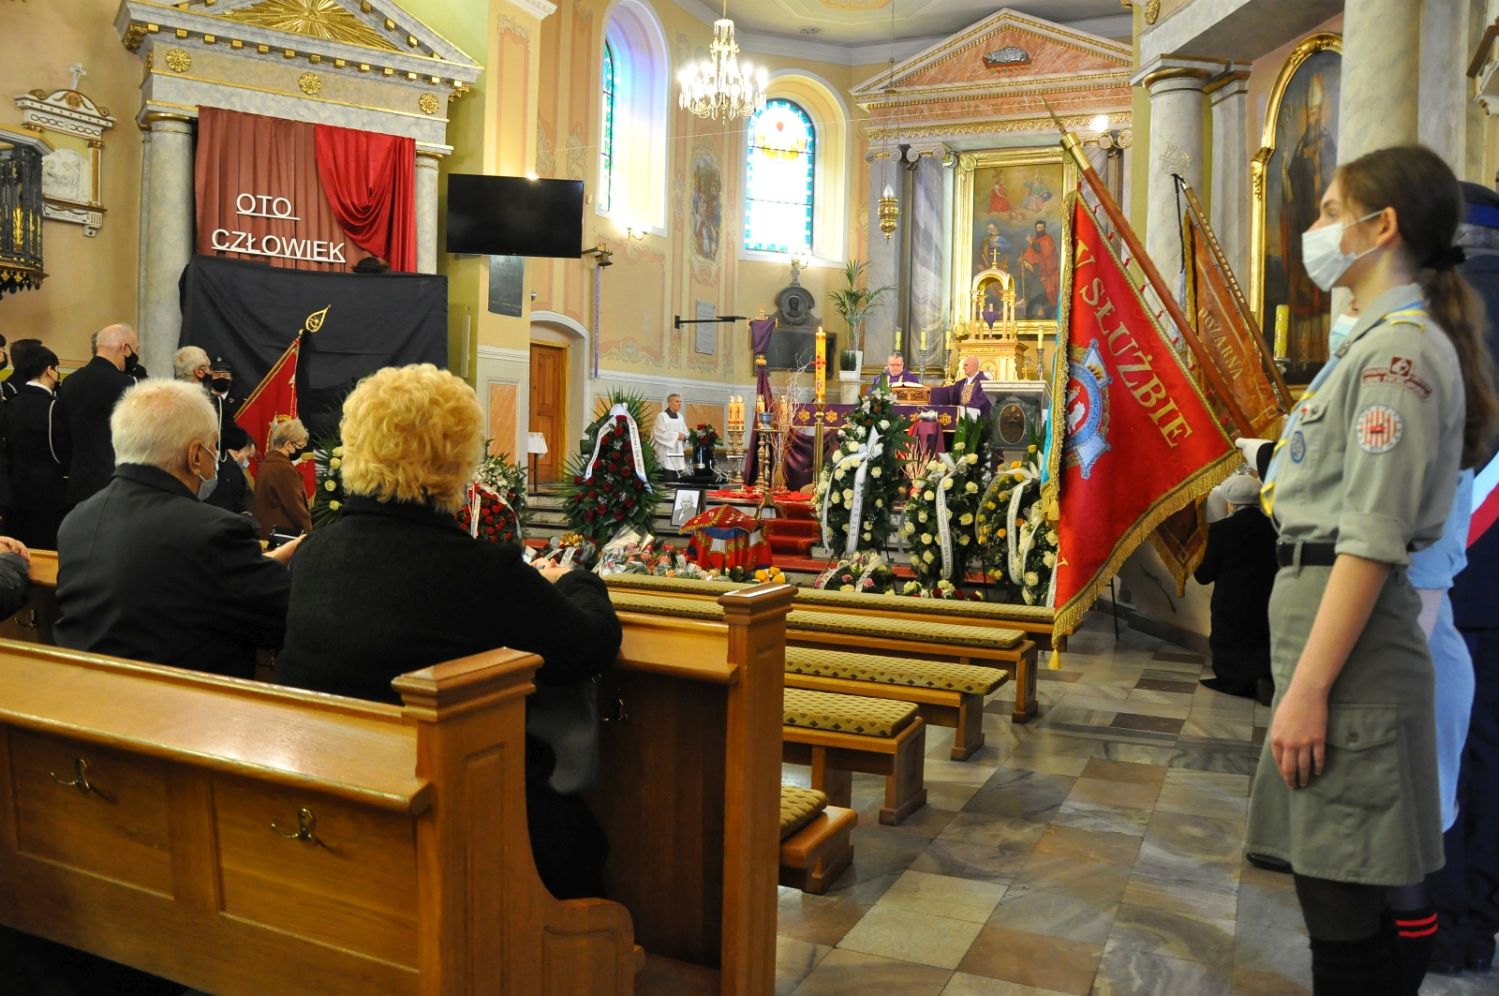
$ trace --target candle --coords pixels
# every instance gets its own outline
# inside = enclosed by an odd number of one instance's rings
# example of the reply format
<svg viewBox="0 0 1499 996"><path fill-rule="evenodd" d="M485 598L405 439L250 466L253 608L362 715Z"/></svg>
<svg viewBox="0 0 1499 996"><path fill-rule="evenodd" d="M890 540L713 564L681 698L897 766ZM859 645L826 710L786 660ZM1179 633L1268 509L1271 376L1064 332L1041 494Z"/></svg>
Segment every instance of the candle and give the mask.
<svg viewBox="0 0 1499 996"><path fill-rule="evenodd" d="M902 330L897 326L894 333L894 352L901 352L902 338Z"/></svg>
<svg viewBox="0 0 1499 996"><path fill-rule="evenodd" d="M819 325L817 329L815 339L816 343L814 367L815 383L815 401L819 406L823 404L825 396L826 364L826 335L823 327Z"/></svg>
<svg viewBox="0 0 1499 996"><path fill-rule="evenodd" d="M1289 324L1289 306L1285 304L1276 306L1275 315L1274 344L1274 356L1281 359L1288 357Z"/></svg>
<svg viewBox="0 0 1499 996"><path fill-rule="evenodd" d="M927 328L923 328L921 332L920 341L920 348L923 359L924 359L928 346Z"/></svg>
<svg viewBox="0 0 1499 996"><path fill-rule="evenodd" d="M763 395L757 395L756 400L756 411L757 415L763 413L765 410L765 403Z"/></svg>

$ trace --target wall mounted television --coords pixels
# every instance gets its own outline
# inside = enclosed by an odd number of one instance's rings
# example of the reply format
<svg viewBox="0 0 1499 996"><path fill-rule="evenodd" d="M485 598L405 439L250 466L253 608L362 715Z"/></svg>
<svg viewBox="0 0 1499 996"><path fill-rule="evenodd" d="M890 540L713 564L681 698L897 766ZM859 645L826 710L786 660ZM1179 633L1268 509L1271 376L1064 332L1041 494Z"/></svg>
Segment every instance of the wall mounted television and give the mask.
<svg viewBox="0 0 1499 996"><path fill-rule="evenodd" d="M567 258L579 258L582 248L584 184L579 180L531 179L524 177L453 174L448 179L448 200L446 250L451 253Z"/></svg>

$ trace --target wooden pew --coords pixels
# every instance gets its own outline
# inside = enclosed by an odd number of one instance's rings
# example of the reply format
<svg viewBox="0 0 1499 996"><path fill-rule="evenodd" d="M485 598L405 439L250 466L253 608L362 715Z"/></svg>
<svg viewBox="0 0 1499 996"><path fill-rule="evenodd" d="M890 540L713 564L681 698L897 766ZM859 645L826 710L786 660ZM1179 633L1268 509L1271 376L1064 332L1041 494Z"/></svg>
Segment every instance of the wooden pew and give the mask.
<svg viewBox="0 0 1499 996"><path fill-rule="evenodd" d="M603 692L602 788L588 801L610 835L611 856L605 872L609 893L631 910L639 943L650 953L637 986L643 991L763 994L774 991L777 877L779 864L781 729L786 613L795 592L786 585L764 585L719 596L723 619L712 621L621 612L624 634L619 660Z"/></svg>
<svg viewBox="0 0 1499 996"><path fill-rule="evenodd" d="M650 952L634 986L638 992L680 993L695 988L729 994L771 993L774 985L785 614L794 594L789 586L766 585L719 598L723 619L714 623L621 613L624 635L620 656L599 697L603 714L601 787L588 801L608 833L612 853L605 872L609 893L630 911L637 943ZM55 554L50 578L38 576L34 554L32 600L55 611ZM281 695L307 694L231 679L209 679ZM377 710L389 707L318 695L317 699ZM21 629L30 640L50 635L50 626ZM530 863L523 820L518 851ZM137 668L183 673L136 664ZM608 987L576 990L608 992Z"/></svg>
<svg viewBox="0 0 1499 996"><path fill-rule="evenodd" d="M524 810L524 705L539 658L503 649L415 671L395 679L404 706L369 703L9 641L0 645L0 922L215 993L629 993L642 959L624 906L600 899L557 902L543 888L532 864Z"/></svg>
<svg viewBox="0 0 1499 996"><path fill-rule="evenodd" d="M0 621L0 639L13 639L46 644L52 644L52 629L57 617L55 591L57 580L57 554L53 551L32 550L31 555L31 573L32 579L27 601L15 615Z"/></svg>

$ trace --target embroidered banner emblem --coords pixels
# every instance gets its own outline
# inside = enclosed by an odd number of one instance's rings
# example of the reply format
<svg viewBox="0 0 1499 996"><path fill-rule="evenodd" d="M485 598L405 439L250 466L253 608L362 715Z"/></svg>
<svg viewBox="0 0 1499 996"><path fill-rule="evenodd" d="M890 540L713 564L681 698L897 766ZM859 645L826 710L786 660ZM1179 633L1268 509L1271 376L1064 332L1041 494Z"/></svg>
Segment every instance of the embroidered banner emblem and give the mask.
<svg viewBox="0 0 1499 996"><path fill-rule="evenodd" d="M1394 408L1384 405L1372 405L1362 410L1357 419L1356 426L1360 448L1369 454L1380 454L1388 452L1397 445L1403 434L1403 418Z"/></svg>

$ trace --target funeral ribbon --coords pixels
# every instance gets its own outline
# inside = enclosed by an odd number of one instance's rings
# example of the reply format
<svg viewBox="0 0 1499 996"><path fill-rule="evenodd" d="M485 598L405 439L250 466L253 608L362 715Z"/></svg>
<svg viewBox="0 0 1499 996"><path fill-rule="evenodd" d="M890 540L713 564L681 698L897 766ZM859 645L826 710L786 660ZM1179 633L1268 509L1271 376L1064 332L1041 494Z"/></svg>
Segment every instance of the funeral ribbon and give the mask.
<svg viewBox="0 0 1499 996"><path fill-rule="evenodd" d="M477 537L483 497L487 495L495 499L502 508L514 515L514 511L499 491L479 481L473 481L468 488L467 497L470 507L470 520L469 527L471 535Z"/></svg>
<svg viewBox="0 0 1499 996"><path fill-rule="evenodd" d="M879 439L879 430L871 426L867 440L847 458L858 464L852 485L853 495L849 511L850 516L849 529L845 543L845 555L852 556L857 546L863 511L864 487L870 463L883 453L883 445ZM824 521L824 530L826 535L826 525Z"/></svg>
<svg viewBox="0 0 1499 996"><path fill-rule="evenodd" d="M1015 483L1007 511L1007 535L1010 539L1007 552L1009 574L1021 587L1023 597L1027 598L1027 605L1033 596L1024 579L1024 563L1035 544L1035 534L1045 524L1044 516L1038 517L1036 524L1021 531L1017 529L1019 508L1026 486L1036 480L1037 475L1028 468L1006 472L1022 475L1022 480Z"/></svg>
<svg viewBox="0 0 1499 996"><path fill-rule="evenodd" d="M944 465L940 475L930 479L935 495L937 524L942 558L942 577L952 580L952 536L950 526L950 513L947 500L947 483L956 479L959 467L951 455L944 453L936 457Z"/></svg>
<svg viewBox="0 0 1499 996"><path fill-rule="evenodd" d="M610 410L606 419L600 426L596 434L595 445L583 477L591 480L607 428L619 417L623 417L626 421L633 450L635 472L648 492L652 490L646 473L644 455L637 425L625 403L616 403Z"/></svg>

